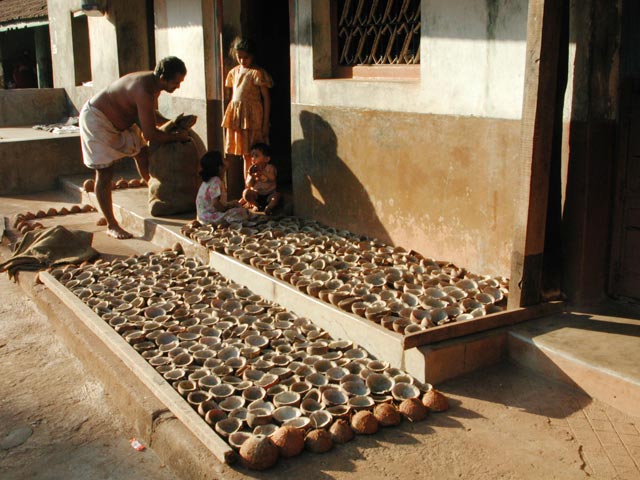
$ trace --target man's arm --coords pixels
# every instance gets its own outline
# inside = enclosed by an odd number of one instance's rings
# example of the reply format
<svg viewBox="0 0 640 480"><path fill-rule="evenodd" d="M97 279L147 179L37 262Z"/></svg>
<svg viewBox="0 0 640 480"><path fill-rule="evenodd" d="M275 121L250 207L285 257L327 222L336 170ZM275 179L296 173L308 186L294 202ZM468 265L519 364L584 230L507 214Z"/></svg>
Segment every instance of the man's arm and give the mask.
<svg viewBox="0 0 640 480"><path fill-rule="evenodd" d="M161 131L157 127L156 108L154 95L144 92L139 94L136 102L141 129L146 139L151 142L156 143L165 143L179 141L189 141L190 138L187 132L170 133Z"/></svg>

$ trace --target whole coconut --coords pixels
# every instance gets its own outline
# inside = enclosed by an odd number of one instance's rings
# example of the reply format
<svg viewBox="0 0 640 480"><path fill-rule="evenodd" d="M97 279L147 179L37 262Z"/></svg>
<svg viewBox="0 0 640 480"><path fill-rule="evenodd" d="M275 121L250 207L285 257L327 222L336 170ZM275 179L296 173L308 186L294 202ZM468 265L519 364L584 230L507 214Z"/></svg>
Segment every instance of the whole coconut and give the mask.
<svg viewBox="0 0 640 480"><path fill-rule="evenodd" d="M332 437L330 433L323 429L314 429L308 433L305 439L305 445L308 450L314 453L323 453L328 451L332 448L333 444Z"/></svg>
<svg viewBox="0 0 640 480"><path fill-rule="evenodd" d="M271 438L272 443L279 448L281 456L286 458L295 456L301 453L305 446L305 440L303 431L291 426L283 426L274 432Z"/></svg>
<svg viewBox="0 0 640 480"><path fill-rule="evenodd" d="M376 419L377 419L381 426L385 427L398 425L401 421L401 416L397 409L393 404L387 403L381 403L376 406L373 413Z"/></svg>
<svg viewBox="0 0 640 480"><path fill-rule="evenodd" d="M444 394L435 388L430 388L424 395L422 399L422 404L430 410L436 412L441 412L446 411L449 407L448 399Z"/></svg>
<svg viewBox="0 0 640 480"><path fill-rule="evenodd" d="M261 435L253 435L242 444L239 453L244 465L250 469L255 470L264 470L270 468L276 464L279 454L278 448L273 444L267 436Z"/></svg>
<svg viewBox="0 0 640 480"><path fill-rule="evenodd" d="M351 426L355 433L360 434L373 434L377 432L379 428L379 423L373 413L367 410L361 410L354 415L351 420Z"/></svg>
<svg viewBox="0 0 640 480"><path fill-rule="evenodd" d="M93 179L88 179L83 182L83 189L87 192L93 192L95 188L95 183Z"/></svg>
<svg viewBox="0 0 640 480"><path fill-rule="evenodd" d="M415 398L411 398L405 400L400 404L398 409L402 415L412 422L416 422L421 421L425 419L428 413L427 408L423 405L421 401Z"/></svg>
<svg viewBox="0 0 640 480"><path fill-rule="evenodd" d="M354 432L347 421L343 419L339 419L331 426L329 431L331 435L334 442L339 444L343 444L348 442L352 440L355 436Z"/></svg>

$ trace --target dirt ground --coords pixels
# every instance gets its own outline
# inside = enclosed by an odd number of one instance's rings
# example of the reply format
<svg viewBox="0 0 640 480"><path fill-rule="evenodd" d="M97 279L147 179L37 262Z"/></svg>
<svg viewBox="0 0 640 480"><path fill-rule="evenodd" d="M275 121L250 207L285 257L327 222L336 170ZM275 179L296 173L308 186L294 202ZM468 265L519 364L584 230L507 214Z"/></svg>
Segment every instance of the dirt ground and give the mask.
<svg viewBox="0 0 640 480"><path fill-rule="evenodd" d="M451 398L452 408L444 414L432 414L427 421L385 430L371 437L359 437L353 442L322 455L306 453L294 459L281 460L274 470L258 474L238 468L212 464L212 478L238 479L247 477L335 479L364 478L430 478L529 479L637 478L597 461L585 459L585 445L577 438L572 418L604 415L614 425L625 425L629 433L638 432L632 419L573 390L548 381L518 367L504 364L445 384L441 387ZM170 479L175 478L150 449L139 453L130 446L128 428L120 422L117 412L110 411L103 400L105 394L98 379L90 377L57 337L50 332L48 321L23 294L20 288L2 275L0 279L0 386L0 478L7 479Z"/></svg>

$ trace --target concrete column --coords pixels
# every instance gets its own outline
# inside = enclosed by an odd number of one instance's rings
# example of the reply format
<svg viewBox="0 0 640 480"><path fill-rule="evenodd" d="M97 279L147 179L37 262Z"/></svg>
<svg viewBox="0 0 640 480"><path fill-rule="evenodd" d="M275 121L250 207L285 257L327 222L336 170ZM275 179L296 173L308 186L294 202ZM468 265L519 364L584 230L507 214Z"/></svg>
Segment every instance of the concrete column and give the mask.
<svg viewBox="0 0 640 480"><path fill-rule="evenodd" d="M43 26L34 28L34 33L35 55L37 66L37 72L38 88L50 88L54 85L52 84L51 63L51 56L50 49L49 30L47 26Z"/></svg>
<svg viewBox="0 0 640 480"><path fill-rule="evenodd" d="M527 34L527 49L521 132L520 169L520 194L515 212L515 231L512 258L509 303L509 309L537 304L541 302L542 281L551 158L555 116L559 50L563 25L563 2L544 0L531 0L529 4Z"/></svg>

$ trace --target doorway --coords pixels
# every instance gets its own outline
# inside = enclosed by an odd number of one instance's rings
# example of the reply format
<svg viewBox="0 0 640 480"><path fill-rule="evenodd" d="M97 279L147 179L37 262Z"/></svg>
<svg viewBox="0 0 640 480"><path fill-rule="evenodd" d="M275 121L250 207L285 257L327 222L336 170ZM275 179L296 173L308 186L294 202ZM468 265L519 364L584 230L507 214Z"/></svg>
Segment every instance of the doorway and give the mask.
<svg viewBox="0 0 640 480"><path fill-rule="evenodd" d="M625 0L623 7L623 20L620 53L620 115L619 119L620 131L618 147L618 157L614 221L612 231L612 251L609 290L611 295L640 300L640 58L637 54L640 49L640 31L636 28L640 18L640 4L634 0Z"/></svg>
<svg viewBox="0 0 640 480"><path fill-rule="evenodd" d="M291 132L290 57L289 0L272 0L267 2L263 0L243 0L241 12L241 27L243 36L250 37L256 44L256 63L262 67L272 76L274 83L271 93L271 117L270 140L272 155L272 163L278 168L278 190L291 191Z"/></svg>

